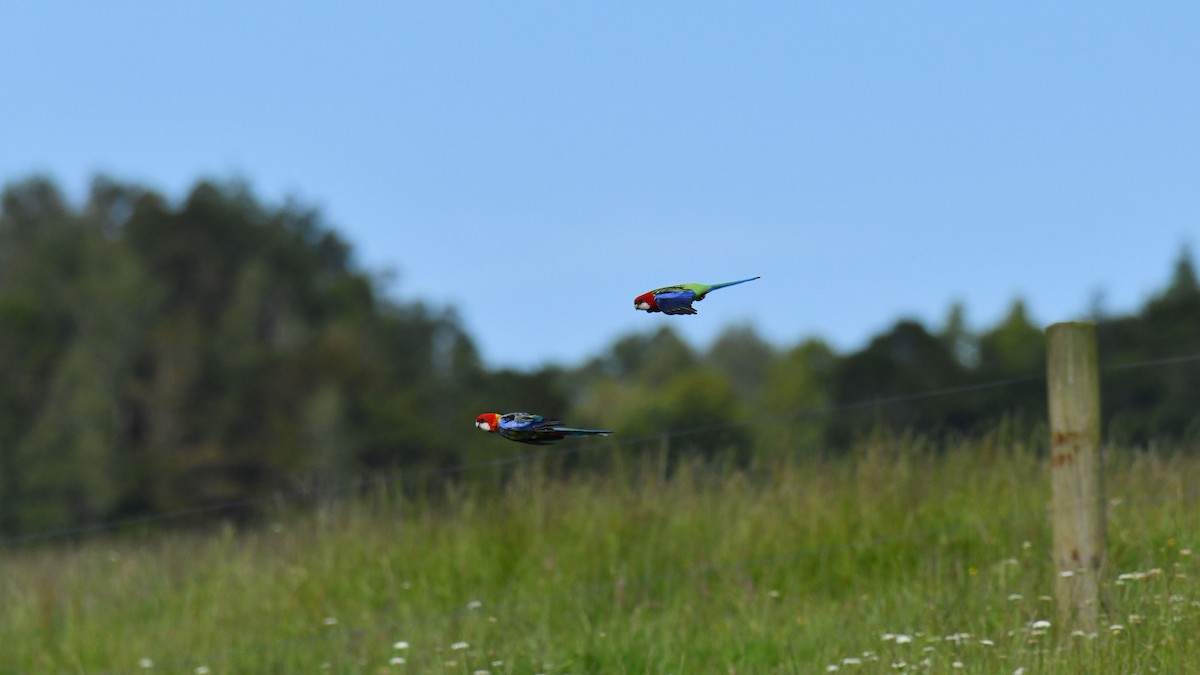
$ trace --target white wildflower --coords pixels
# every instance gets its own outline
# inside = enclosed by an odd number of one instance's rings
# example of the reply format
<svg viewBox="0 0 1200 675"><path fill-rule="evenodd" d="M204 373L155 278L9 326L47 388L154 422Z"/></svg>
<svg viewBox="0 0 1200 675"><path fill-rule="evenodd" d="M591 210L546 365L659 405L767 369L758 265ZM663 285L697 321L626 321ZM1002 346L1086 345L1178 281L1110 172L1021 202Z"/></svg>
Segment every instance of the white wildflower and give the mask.
<svg viewBox="0 0 1200 675"><path fill-rule="evenodd" d="M839 670L839 666L835 664L830 664L826 666L825 671L828 672L835 672Z"/></svg>
<svg viewBox="0 0 1200 675"><path fill-rule="evenodd" d="M1051 626L1051 622L1047 620L1037 620L1031 623L1031 627L1035 629L1047 629Z"/></svg>
<svg viewBox="0 0 1200 675"><path fill-rule="evenodd" d="M482 602L477 600L473 600L468 603L467 608L470 610L474 610L478 609L482 606Z"/></svg>
<svg viewBox="0 0 1200 675"><path fill-rule="evenodd" d="M979 642L980 645L985 646L994 646L995 642L989 639L981 639Z"/></svg>
<svg viewBox="0 0 1200 675"><path fill-rule="evenodd" d="M210 675L210 669L206 666L202 665L194 669L194 675Z"/></svg>
<svg viewBox="0 0 1200 675"><path fill-rule="evenodd" d="M964 668L964 666L963 662L959 661L953 661L951 665L953 667L951 668L960 669Z"/></svg>
<svg viewBox="0 0 1200 675"><path fill-rule="evenodd" d="M394 665L404 665L406 662L406 658L398 656L394 656L389 660L389 664Z"/></svg>
<svg viewBox="0 0 1200 675"><path fill-rule="evenodd" d="M1125 626L1121 624L1112 624L1109 628L1110 632L1114 634L1119 634L1125 630Z"/></svg>
<svg viewBox="0 0 1200 675"><path fill-rule="evenodd" d="M1070 578L1075 575L1075 571L1071 570L1064 570L1059 573L1060 577L1066 578Z"/></svg>
<svg viewBox="0 0 1200 675"><path fill-rule="evenodd" d="M401 640L394 643L393 648L397 650L404 650L409 648L409 642Z"/></svg>
<svg viewBox="0 0 1200 675"><path fill-rule="evenodd" d="M913 637L909 635L901 634L895 635L895 642L898 644L907 644L913 642Z"/></svg>
<svg viewBox="0 0 1200 675"><path fill-rule="evenodd" d="M154 667L154 663L151 659L147 658L141 658L138 663L141 668L145 669L149 669Z"/></svg>
<svg viewBox="0 0 1200 675"><path fill-rule="evenodd" d="M857 666L862 664L862 659L855 657L847 657L842 659L842 665L853 665Z"/></svg>
<svg viewBox="0 0 1200 675"><path fill-rule="evenodd" d="M1007 599L1010 601L1018 601L1023 600L1023 595L1016 593L1014 593L1009 595Z"/></svg>
<svg viewBox="0 0 1200 675"><path fill-rule="evenodd" d="M1146 571L1139 571L1123 573L1118 576L1118 582L1127 581L1140 581L1160 576L1164 573L1161 568L1153 568Z"/></svg>
<svg viewBox="0 0 1200 675"><path fill-rule="evenodd" d="M335 625L339 622L335 617L329 616L331 617L325 617L323 621L324 625L331 626Z"/></svg>
<svg viewBox="0 0 1200 675"><path fill-rule="evenodd" d="M469 648L469 644L466 642L460 641L452 644L451 647L452 650L464 650Z"/></svg>

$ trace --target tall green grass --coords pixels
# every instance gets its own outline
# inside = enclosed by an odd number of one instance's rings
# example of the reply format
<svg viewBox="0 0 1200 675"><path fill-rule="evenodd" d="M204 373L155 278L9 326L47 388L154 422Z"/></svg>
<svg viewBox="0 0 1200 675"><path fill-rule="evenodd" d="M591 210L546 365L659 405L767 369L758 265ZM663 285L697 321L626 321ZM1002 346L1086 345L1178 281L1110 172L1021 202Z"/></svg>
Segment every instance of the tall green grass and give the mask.
<svg viewBox="0 0 1200 675"><path fill-rule="evenodd" d="M1189 672L1200 659L1200 589L1192 547L1200 545L1200 521L1192 489L1200 475L1200 459L1184 454L1110 452L1106 463L1110 560L1102 631L1078 636L1056 624L1050 551L1048 468L1033 446L999 434L938 445L915 439L875 439L845 458L792 457L735 471L697 463L665 468L655 456L604 471L560 477L541 462L520 466L499 480L465 479L435 496L415 499L383 490L302 513L284 513L252 527L97 536L79 541L0 549L0 672L336 673L706 673L914 672L961 673Z"/></svg>

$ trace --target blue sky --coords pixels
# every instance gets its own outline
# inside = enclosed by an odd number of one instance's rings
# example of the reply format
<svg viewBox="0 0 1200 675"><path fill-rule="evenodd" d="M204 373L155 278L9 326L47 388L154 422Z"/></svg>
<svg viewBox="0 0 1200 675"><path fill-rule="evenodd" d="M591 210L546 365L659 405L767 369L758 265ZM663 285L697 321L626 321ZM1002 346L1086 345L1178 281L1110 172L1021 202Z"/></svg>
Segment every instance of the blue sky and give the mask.
<svg viewBox="0 0 1200 675"><path fill-rule="evenodd" d="M395 270L394 297L455 305L490 364L520 366L579 361L625 333L671 324L700 347L731 323L749 323L781 347L815 335L851 350L904 315L938 325L953 300L965 301L972 326L990 327L1020 295L1040 323L1077 318L1100 290L1110 311L1130 311L1164 285L1182 246L1200 240L1200 5L1192 3L600 2L436 3L118 2L7 3L0 16L0 182L46 173L78 199L96 173L145 184L178 199L199 177L246 179L264 202L280 203L291 196L321 209L370 270ZM655 286L756 276L763 280L714 293L692 318L649 315L632 310L632 297Z"/></svg>

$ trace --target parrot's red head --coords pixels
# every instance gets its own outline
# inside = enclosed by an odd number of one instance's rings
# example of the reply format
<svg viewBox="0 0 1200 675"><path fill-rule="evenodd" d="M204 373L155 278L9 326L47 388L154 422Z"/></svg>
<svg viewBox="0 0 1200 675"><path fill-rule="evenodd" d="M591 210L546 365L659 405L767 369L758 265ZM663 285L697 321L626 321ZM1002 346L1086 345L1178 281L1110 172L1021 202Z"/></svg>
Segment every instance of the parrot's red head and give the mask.
<svg viewBox="0 0 1200 675"><path fill-rule="evenodd" d="M653 292L647 292L635 298L634 303L635 310L641 310L649 312L659 311L657 305L654 294Z"/></svg>
<svg viewBox="0 0 1200 675"><path fill-rule="evenodd" d="M484 413L477 416L475 422L475 426L487 432L497 432L499 429L499 423L500 415L493 413Z"/></svg>

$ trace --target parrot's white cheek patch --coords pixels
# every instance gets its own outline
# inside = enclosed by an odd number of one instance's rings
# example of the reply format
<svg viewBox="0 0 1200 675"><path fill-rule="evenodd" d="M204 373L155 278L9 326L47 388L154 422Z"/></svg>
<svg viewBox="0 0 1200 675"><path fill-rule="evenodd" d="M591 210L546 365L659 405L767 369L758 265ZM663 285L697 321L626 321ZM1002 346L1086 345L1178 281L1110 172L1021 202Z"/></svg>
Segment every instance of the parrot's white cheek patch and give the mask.
<svg viewBox="0 0 1200 675"><path fill-rule="evenodd" d="M484 422L477 422L476 425L479 428L485 431L490 431L490 426L488 423Z"/></svg>

